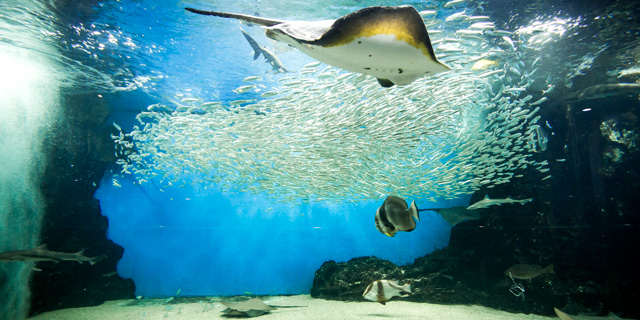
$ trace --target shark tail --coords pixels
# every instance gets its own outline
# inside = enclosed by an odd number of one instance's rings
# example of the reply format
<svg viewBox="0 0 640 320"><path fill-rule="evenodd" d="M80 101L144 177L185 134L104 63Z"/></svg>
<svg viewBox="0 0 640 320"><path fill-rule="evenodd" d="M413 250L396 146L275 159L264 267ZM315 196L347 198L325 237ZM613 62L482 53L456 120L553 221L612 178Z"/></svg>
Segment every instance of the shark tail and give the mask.
<svg viewBox="0 0 640 320"><path fill-rule="evenodd" d="M525 204L533 201L533 198L527 198L529 199L524 199L519 202L523 205Z"/></svg>
<svg viewBox="0 0 640 320"><path fill-rule="evenodd" d="M419 211L414 201L413 200L409 208L410 215L416 219L418 221L420 221L419 216Z"/></svg>
<svg viewBox="0 0 640 320"><path fill-rule="evenodd" d="M241 31L246 39L247 40L254 51L254 56L253 60L256 60L262 53L263 55L263 50L256 40L254 39L241 28Z"/></svg>
<svg viewBox="0 0 640 320"><path fill-rule="evenodd" d="M104 254L102 255L90 258L89 261L90 264L93 265L96 263L101 261L108 257L106 256L108 255Z"/></svg>

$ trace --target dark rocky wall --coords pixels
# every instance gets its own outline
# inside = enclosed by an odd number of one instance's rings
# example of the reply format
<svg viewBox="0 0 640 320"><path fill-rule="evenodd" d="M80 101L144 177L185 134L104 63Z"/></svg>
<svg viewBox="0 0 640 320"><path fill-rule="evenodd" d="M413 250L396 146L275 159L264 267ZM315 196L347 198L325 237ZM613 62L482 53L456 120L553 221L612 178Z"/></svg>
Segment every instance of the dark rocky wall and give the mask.
<svg viewBox="0 0 640 320"><path fill-rule="evenodd" d="M67 96L63 102L62 120L45 142L48 162L42 187L46 202L46 212L43 223L42 240L51 251L75 252L85 249L85 255L90 257L106 254L108 258L93 265L87 263L65 262L58 263L48 262L40 262L35 266L42 271L34 271L31 282L31 315L51 310L64 308L99 305L106 300L130 298L134 297L134 283L130 280L125 280L115 274L117 261L122 257L123 249L106 238L107 218L101 215L99 203L93 196L108 163L114 162L114 158L110 127L105 128L104 122L109 113L109 109L104 99L95 94Z"/></svg>
<svg viewBox="0 0 640 320"><path fill-rule="evenodd" d="M355 301L363 301L362 292L371 281L381 279L412 280L413 294L404 300L445 304L477 304L512 312L532 313L554 316L553 307L575 314L580 312L603 315L611 311L628 318L640 318L639 294L640 278L637 273L640 268L637 245L640 241L639 155L640 140L637 116L639 102L637 95L623 95L612 98L581 102L577 104L560 103L543 108L543 119L556 119L548 150L535 156L549 161L551 170L546 174L533 170L523 171L524 179L514 179L510 184L476 192L471 202L481 200L487 193L492 198L534 198L533 203L496 206L481 210L485 213L481 220L461 223L453 227L449 246L401 267L373 257L354 259L345 263L325 262L316 273L311 295L318 298ZM509 291L514 284L505 272L510 266L521 263L545 266L554 264L555 274L547 274L528 280L514 280L525 289L524 297L517 297ZM549 180L540 181L547 174L553 175ZM593 111L582 112L589 106Z"/></svg>

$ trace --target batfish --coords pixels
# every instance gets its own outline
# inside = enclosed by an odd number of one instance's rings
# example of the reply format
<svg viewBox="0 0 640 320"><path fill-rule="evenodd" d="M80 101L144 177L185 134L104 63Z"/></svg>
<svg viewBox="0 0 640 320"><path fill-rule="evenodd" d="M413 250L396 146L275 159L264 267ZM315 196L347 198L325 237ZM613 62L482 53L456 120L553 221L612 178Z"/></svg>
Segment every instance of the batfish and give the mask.
<svg viewBox="0 0 640 320"><path fill-rule="evenodd" d="M437 60L425 25L417 10L413 7L405 5L392 7L374 6L361 9L346 15L336 20L308 21L291 21L270 19L247 15L213 11L206 11L190 8L184 8L193 13L236 19L263 26L269 38L289 44L318 61L350 71L374 76L383 87L390 87L394 85L407 85L424 76L451 70L451 68Z"/></svg>
<svg viewBox="0 0 640 320"><path fill-rule="evenodd" d="M371 301L375 301L385 305L387 301L396 296L403 297L411 294L410 281L401 286L396 281L384 280L377 280L368 285L368 286L363 294L364 298Z"/></svg>
<svg viewBox="0 0 640 320"><path fill-rule="evenodd" d="M375 217L375 224L377 229L382 233L390 237L393 237L397 231L405 231L409 232L414 230L416 226L414 218L419 222L419 213L414 200L409 207L404 199L394 196L388 196L383 203L377 210Z"/></svg>

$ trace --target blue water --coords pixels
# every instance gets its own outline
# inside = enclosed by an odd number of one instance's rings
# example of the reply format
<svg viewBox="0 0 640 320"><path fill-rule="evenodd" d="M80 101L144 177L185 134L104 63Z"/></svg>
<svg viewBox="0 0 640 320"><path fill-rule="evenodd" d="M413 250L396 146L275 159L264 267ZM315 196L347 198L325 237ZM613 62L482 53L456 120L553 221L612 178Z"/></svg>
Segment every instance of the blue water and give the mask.
<svg viewBox="0 0 640 320"><path fill-rule="evenodd" d="M250 292L257 294L296 294L309 292L315 271L327 260L346 261L354 257L374 255L401 264L410 263L416 258L446 246L449 239L450 227L441 217L429 212L424 212L416 230L411 233L400 233L392 239L383 235L374 227L374 215L381 201L337 205L318 202L306 203L301 198L299 205L271 203L264 195L252 195L240 192L226 193L187 186L159 189L152 183L140 185L120 179L121 188L113 187L111 174L106 174L97 193L103 214L109 218L108 237L126 250L118 266L118 275L135 280L136 294L148 297L182 295L232 295ZM183 7L220 8L229 11L259 13L267 17L272 12L280 18L323 19L323 15L340 16L360 7L350 3L336 4L324 10L318 10L318 5L299 3L294 17L281 16L283 3L237 3L233 5L214 5L208 2L184 3L156 2L152 3L121 2L101 4L100 14L85 31L89 38L82 41L106 44L105 51L111 58L126 62L127 74L135 75L114 84L121 87L139 86L136 91L125 91L106 97L114 109L106 125L115 120L126 131L133 129L135 115L154 102L166 102L176 95L221 101L237 99L232 89L245 84L241 80L248 76L263 75L262 85L272 86L280 75L270 74L271 68L262 58L252 62L253 51L242 36L237 22L221 19L210 19L185 12ZM294 50L287 50L278 54L290 69L295 70L314 60ZM259 28L242 27L265 46L271 44ZM469 199L428 204L432 206L466 205ZM398 1L387 1L390 6ZM260 98L246 95L242 98Z"/></svg>
<svg viewBox="0 0 640 320"><path fill-rule="evenodd" d="M231 295L245 292L283 294L309 293L315 270L326 260L346 261L354 257L373 255L402 265L447 245L451 228L440 216L424 211L415 231L388 238L374 228L374 215L382 200L358 203L336 204L317 202L305 203L302 196L298 204L273 203L261 194L251 195L238 190L223 192L214 188L207 190L186 183L186 187L162 187L162 192L154 183L132 184L132 177L118 178L121 187L113 186L113 174L120 169L113 164L112 171L106 173L96 194L103 214L109 219L108 237L124 248L124 255L117 268L121 277L134 279L137 295L146 296L201 295ZM60 55L52 55L75 92L87 91L102 97L112 109L103 126L113 131L111 123L116 122L128 133L135 124L135 116L153 103L169 104L178 97L196 97L206 101L226 101L238 99L232 90L245 84L244 77L262 75L261 85L270 88L284 75L271 73L271 67L260 58L254 62L252 49L241 35L239 24L231 20L199 16L184 11L185 6L251 14L283 19L316 20L338 17L365 6L359 1L338 1L320 2L275 0L271 1L237 1L232 3L203 1L152 1L84 2L46 5L39 13L44 17L59 17L52 19L56 32L38 32L39 40L56 48ZM295 50L276 45L277 53L288 69L297 70L313 60ZM244 29L264 46L272 47L273 43L264 36L260 28L243 25ZM426 8L423 1L378 1L376 5L413 4L419 11ZM465 206L469 199L427 203L429 207ZM445 10L447 15L464 9L457 7ZM415 199L419 206L427 205L425 199ZM242 98L261 98L250 93Z"/></svg>
<svg viewBox="0 0 640 320"><path fill-rule="evenodd" d="M145 297L174 295L180 290L180 295L236 295L248 292L256 294L297 294L309 292L315 271L327 260L346 261L354 257L373 255L400 264L408 264L416 258L448 245L450 227L440 216L424 211L416 230L410 233L399 232L393 239L382 234L374 227L374 216L380 201L374 201L348 205L336 205L313 203L296 206L270 203L264 196L254 196L244 193L231 194L214 191L209 192L195 191L191 188L171 188L161 192L151 184L137 185L128 180L120 180L122 188L114 187L106 177L95 196L100 200L103 213L109 218L108 237L125 248L124 256L118 265L119 276L135 280L137 294ZM465 201L452 201L448 205L463 205Z"/></svg>

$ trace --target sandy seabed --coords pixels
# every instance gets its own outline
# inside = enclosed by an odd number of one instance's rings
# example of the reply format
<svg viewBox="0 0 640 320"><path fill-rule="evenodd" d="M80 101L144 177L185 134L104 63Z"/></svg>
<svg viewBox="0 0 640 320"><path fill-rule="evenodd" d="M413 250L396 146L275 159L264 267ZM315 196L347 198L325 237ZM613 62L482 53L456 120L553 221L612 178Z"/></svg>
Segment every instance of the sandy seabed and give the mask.
<svg viewBox="0 0 640 320"><path fill-rule="evenodd" d="M294 296L272 296L263 298L264 303L274 306L287 306L272 311L256 318L262 319L303 320L309 319L328 320L357 319L414 319L429 320L462 319L485 320L550 319L552 318L535 315L515 314L479 306L453 305L443 305L408 302L397 300L390 301L385 305L373 302L345 302L311 298L308 294ZM223 316L222 310L226 309L219 301L226 298L213 297L209 298L191 299L187 302L169 303L163 299L121 300L108 301L99 306L91 307L63 309L37 315L29 319L83 320L116 319L120 320L135 319L188 319L192 320L205 319L231 319Z"/></svg>

